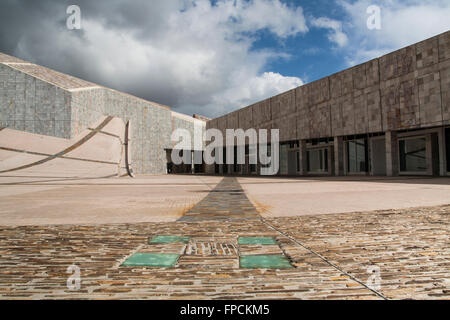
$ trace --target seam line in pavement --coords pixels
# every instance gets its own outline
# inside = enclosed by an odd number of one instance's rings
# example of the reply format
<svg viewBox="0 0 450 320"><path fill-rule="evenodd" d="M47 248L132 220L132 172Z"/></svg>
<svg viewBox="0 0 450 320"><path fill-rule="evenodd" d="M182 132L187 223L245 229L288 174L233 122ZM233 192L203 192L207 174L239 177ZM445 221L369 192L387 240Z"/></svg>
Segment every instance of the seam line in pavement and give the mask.
<svg viewBox="0 0 450 320"><path fill-rule="evenodd" d="M139 252L138 251L145 247L145 244L140 244L140 245L131 251L131 253L130 253L121 259L114 265L112 269L119 269L122 264L129 258L135 254Z"/></svg>
<svg viewBox="0 0 450 320"><path fill-rule="evenodd" d="M18 153L22 153L27 154L39 156L51 157L54 155L43 153L30 151L18 149L4 147L0 147L0 150ZM95 160L79 158L74 157L62 156L58 156L57 158L69 160L73 160L80 161L97 163L106 164L117 165L121 163L98 160Z"/></svg>
<svg viewBox="0 0 450 320"><path fill-rule="evenodd" d="M344 274L352 279L381 298L385 300L389 300L388 298L378 291L368 286L363 282L354 276L344 270L337 265L333 263L320 254L316 252L310 248L306 246L296 239L288 234L278 229L261 217L261 222L270 228L274 230L284 236L288 238L295 243L300 246L312 253L331 266Z"/></svg>

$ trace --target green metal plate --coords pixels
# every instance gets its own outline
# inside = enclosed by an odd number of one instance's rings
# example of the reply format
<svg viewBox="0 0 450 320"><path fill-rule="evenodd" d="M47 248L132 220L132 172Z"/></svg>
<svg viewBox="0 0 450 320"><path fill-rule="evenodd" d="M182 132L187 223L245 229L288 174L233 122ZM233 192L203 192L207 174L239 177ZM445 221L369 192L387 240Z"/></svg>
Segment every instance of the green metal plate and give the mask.
<svg viewBox="0 0 450 320"><path fill-rule="evenodd" d="M277 244L276 240L270 237L239 237L238 242L241 245L272 245Z"/></svg>
<svg viewBox="0 0 450 320"><path fill-rule="evenodd" d="M180 255L178 254L169 254L147 253L136 253L126 260L121 266L128 266L163 267L174 267L178 260Z"/></svg>
<svg viewBox="0 0 450 320"><path fill-rule="evenodd" d="M250 255L246 256L240 256L240 267L247 269L280 269L293 268L293 267L285 256L281 255Z"/></svg>
<svg viewBox="0 0 450 320"><path fill-rule="evenodd" d="M148 242L151 244L156 244L175 243L185 243L189 242L190 238L189 236L180 236L158 235L154 237Z"/></svg>

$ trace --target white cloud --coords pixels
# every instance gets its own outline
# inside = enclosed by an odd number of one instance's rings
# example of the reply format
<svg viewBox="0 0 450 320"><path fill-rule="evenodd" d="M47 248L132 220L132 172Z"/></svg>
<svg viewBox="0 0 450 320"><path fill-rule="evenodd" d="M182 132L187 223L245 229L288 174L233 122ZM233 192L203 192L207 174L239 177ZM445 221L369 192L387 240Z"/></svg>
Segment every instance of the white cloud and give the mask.
<svg viewBox="0 0 450 320"><path fill-rule="evenodd" d="M67 57L71 57L76 74L89 75L90 80L173 106L180 112L193 113L203 113L209 116L216 116L302 84L302 80L264 71L270 59L287 58L283 52L251 49L258 31L267 30L280 39L308 31L302 8L289 6L277 0L222 0L213 5L207 0L188 1L179 0L159 2L158 8L160 15L156 31L151 27L142 31L140 24L126 25L127 17L116 16L115 20L106 20L109 14L99 18L82 12L83 36L56 28L48 22L43 22L39 33L53 40L51 44L33 39L33 35L24 35L17 49L22 57L41 57L40 61L48 59L48 65L57 65L61 71L68 70ZM143 5L141 10L151 10L151 16L156 16L150 6ZM109 10L113 12L118 2L113 1ZM139 18L139 12L132 11L134 17Z"/></svg>
<svg viewBox="0 0 450 320"><path fill-rule="evenodd" d="M350 18L351 29L349 27L349 46L345 48L347 55L347 60L350 65L360 63L398 49L420 41L449 30L450 28L450 1L446 0L418 0L396 1L390 0L379 2L371 0L359 0L355 1L341 0L337 1L344 9ZM367 20L369 16L366 11L369 6L374 4L380 6L381 10L381 30L369 30L367 27Z"/></svg>
<svg viewBox="0 0 450 320"><path fill-rule="evenodd" d="M296 77L285 77L278 73L266 72L261 75L257 75L245 81L239 77L236 77L231 86L225 91L213 96L213 104L210 105L211 109L215 107L219 109L221 113L227 113L232 111L228 106L243 107L252 103L288 90L299 86L303 85L303 81Z"/></svg>
<svg viewBox="0 0 450 320"><path fill-rule="evenodd" d="M324 17L320 17L311 21L312 26L319 28L329 29L330 31L328 35L328 39L333 43L334 43L340 47L345 47L348 43L348 39L347 35L343 31L342 22L328 18Z"/></svg>

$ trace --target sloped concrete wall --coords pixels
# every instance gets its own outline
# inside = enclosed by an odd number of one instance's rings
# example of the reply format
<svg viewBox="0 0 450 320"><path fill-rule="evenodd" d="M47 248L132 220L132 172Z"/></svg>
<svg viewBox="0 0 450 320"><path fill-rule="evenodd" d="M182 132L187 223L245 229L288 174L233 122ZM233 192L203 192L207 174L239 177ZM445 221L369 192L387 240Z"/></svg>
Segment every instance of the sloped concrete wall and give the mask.
<svg viewBox="0 0 450 320"><path fill-rule="evenodd" d="M206 126L206 122L186 115L175 112L171 112L172 129L183 129L188 131L190 135L191 139L190 145L185 142L182 147L186 150L196 150L200 151L204 150L205 146L205 141L203 138L205 132ZM179 143L171 141L172 148Z"/></svg>
<svg viewBox="0 0 450 320"><path fill-rule="evenodd" d="M193 132L193 123L179 116L174 122L170 108L151 103L151 102L103 87L87 87L72 89L63 89L58 86L22 72L8 65L0 63L0 127L9 128L49 136L67 139L71 139L90 127L105 115L119 117L125 122L130 121L131 125L131 159L135 173L152 174L165 174L167 161L165 149L171 149L173 145L170 139L173 128L180 127L187 128ZM204 123L203 121L192 119L198 122Z"/></svg>
<svg viewBox="0 0 450 320"><path fill-rule="evenodd" d="M103 114L118 117L124 120L125 123L130 121L131 125L131 160L134 172L140 174L165 174L167 169L166 164L167 162L165 149L171 149L170 135L172 131L171 114L171 109L152 104L153 103L119 92L105 88L87 90L73 92L72 97L72 113L74 126L71 130L75 133L86 128L98 117Z"/></svg>

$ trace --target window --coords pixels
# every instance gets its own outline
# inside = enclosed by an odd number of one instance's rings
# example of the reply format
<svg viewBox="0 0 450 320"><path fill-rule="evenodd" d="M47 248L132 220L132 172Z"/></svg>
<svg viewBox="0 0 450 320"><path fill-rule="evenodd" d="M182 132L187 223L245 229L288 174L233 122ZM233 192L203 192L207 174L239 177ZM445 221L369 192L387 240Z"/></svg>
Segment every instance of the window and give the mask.
<svg viewBox="0 0 450 320"><path fill-rule="evenodd" d="M347 168L348 172L353 173L366 172L368 171L367 160L367 155L368 151L367 146L367 139L356 139L358 140L347 141Z"/></svg>
<svg viewBox="0 0 450 320"><path fill-rule="evenodd" d="M240 164L239 166L237 162L238 156L237 151L238 151L237 149L239 148L235 147L234 148L234 157L233 168L233 172L237 173L240 172Z"/></svg>
<svg viewBox="0 0 450 320"><path fill-rule="evenodd" d="M321 173L328 172L328 149L313 149L307 151L307 168L308 172L315 173Z"/></svg>
<svg viewBox="0 0 450 320"><path fill-rule="evenodd" d="M300 172L301 171L300 162L300 152L296 152L296 156L297 168L297 172Z"/></svg>
<svg viewBox="0 0 450 320"><path fill-rule="evenodd" d="M404 139L399 141L400 155L400 171L405 172L424 172L427 170L426 149L426 137L421 137L419 138L412 138Z"/></svg>
<svg viewBox="0 0 450 320"><path fill-rule="evenodd" d="M256 171L256 165L254 164L250 164L250 171L251 173L255 173Z"/></svg>
<svg viewBox="0 0 450 320"><path fill-rule="evenodd" d="M446 150L447 173L448 172L450 172L450 128L446 128L445 131Z"/></svg>

